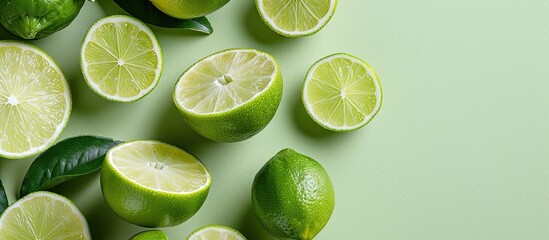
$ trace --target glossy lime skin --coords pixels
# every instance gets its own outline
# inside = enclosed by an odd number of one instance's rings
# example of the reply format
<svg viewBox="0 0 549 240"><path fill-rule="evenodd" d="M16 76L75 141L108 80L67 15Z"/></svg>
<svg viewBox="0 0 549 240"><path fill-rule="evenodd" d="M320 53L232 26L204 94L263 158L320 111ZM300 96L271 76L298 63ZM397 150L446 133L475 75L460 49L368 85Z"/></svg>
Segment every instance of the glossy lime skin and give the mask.
<svg viewBox="0 0 549 240"><path fill-rule="evenodd" d="M10 33L18 37L25 39L38 39L46 37L66 27L75 19L86 0L0 0L0 25Z"/></svg>
<svg viewBox="0 0 549 240"><path fill-rule="evenodd" d="M120 217L130 223L141 226L154 228L175 226L184 222L193 216L201 207L205 201L209 193L210 185L192 194L181 194L164 192L144 187L132 182L116 170L108 160L108 153L100 171L100 177L101 189L108 206Z"/></svg>
<svg viewBox="0 0 549 240"><path fill-rule="evenodd" d="M325 169L316 161L291 149L284 149L278 153L266 163L256 175L252 187L252 203L255 214L262 226L270 233L278 238L289 239L309 240L318 234L327 223L335 207L335 194L332 183Z"/></svg>
<svg viewBox="0 0 549 240"><path fill-rule="evenodd" d="M130 240L169 240L168 238L163 231L159 230L150 230L148 231L144 231L137 234L130 238Z"/></svg>
<svg viewBox="0 0 549 240"><path fill-rule="evenodd" d="M180 0L176 1L170 0L150 0L157 8L166 14L175 18L184 19L188 19L200 17L207 15L217 10L222 7L230 1L228 0Z"/></svg>

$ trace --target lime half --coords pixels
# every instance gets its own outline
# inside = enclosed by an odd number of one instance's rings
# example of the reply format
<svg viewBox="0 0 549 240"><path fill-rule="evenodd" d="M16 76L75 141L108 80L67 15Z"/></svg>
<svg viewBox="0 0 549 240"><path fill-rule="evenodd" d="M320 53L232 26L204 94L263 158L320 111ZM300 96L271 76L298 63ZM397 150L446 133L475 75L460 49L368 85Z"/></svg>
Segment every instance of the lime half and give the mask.
<svg viewBox="0 0 549 240"><path fill-rule="evenodd" d="M81 52L81 68L86 81L92 90L102 97L112 101L123 102L131 102L141 99L155 88L161 76L163 65L163 58L160 46L154 34L148 26L135 18L121 15L115 15L101 19L92 25L85 36Z"/></svg>
<svg viewBox="0 0 549 240"><path fill-rule="evenodd" d="M5 240L39 239L44 240L90 240L91 238L87 223L84 217L74 204L68 199L62 196L48 192L34 192L17 201L13 204L4 212L0 218L0 239Z"/></svg>
<svg viewBox="0 0 549 240"><path fill-rule="evenodd" d="M338 53L324 58L313 64L308 73L305 80L302 92L302 99L305 107L309 115L320 125L326 129L334 131L349 131L357 129L364 126L377 114L380 109L382 101L382 90L381 85L377 76L373 69L364 61L351 55L342 53Z"/></svg>
<svg viewBox="0 0 549 240"><path fill-rule="evenodd" d="M71 99L69 87L60 69L51 57L41 50L29 44L11 41L0 41L0 157L16 159L28 157L43 152L57 140L69 120L71 109Z"/></svg>
<svg viewBox="0 0 549 240"><path fill-rule="evenodd" d="M208 225L210 226L205 226L198 229L191 233L187 240L247 240L241 233L234 229L229 227L218 225Z"/></svg>
<svg viewBox="0 0 549 240"><path fill-rule="evenodd" d="M127 221L134 224L147 227L164 227L178 225L191 217L200 209L208 194L211 183L211 177L205 166L194 156L174 146L154 141L135 141L118 145L111 149L106 155L101 171L101 186L104 197L111 209L121 217Z"/></svg>
<svg viewBox="0 0 549 240"><path fill-rule="evenodd" d="M322 29L329 21L335 12L338 0L256 0L256 6L263 21L274 31L286 37L298 37L311 35Z"/></svg>
<svg viewBox="0 0 549 240"><path fill-rule="evenodd" d="M175 87L174 96L174 101L189 126L202 135L214 141L230 142L239 141L249 138L264 129L274 116L281 100L282 94L282 77L276 60L267 53L251 49L230 49L212 55L201 60L189 68L180 78Z"/></svg>

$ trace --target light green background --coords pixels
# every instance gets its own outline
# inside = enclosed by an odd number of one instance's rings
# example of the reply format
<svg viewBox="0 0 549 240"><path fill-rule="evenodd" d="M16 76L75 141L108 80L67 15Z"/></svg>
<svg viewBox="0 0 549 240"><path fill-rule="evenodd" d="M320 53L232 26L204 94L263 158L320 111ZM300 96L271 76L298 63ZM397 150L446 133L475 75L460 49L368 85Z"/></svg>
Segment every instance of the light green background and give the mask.
<svg viewBox="0 0 549 240"><path fill-rule="evenodd" d="M180 226L165 229L172 240L182 240L198 226L215 223L239 228L249 239L272 239L259 226L251 210L250 191L253 176L267 160L282 148L291 147L320 161L331 175L336 191L336 209L329 223L316 239L427 239L549 240L549 0L340 0L337 11L330 23L316 35L300 39L286 39L271 32L260 20L252 1L234 0L209 17L216 31L209 36L183 31L154 28L165 53L165 71L157 88L144 99L132 104L111 103L96 96L85 84L78 64L81 41L88 27L100 17L123 12L109 0L99 0L95 3L87 2L77 20L66 29L48 38L33 42L54 57L70 80L74 101L73 115L62 138L85 134L96 134L124 140L157 139L176 145L195 154L204 161L213 175L213 184L207 201L195 217ZM178 76L194 62L216 51L235 47L257 48L273 54L280 63L285 83L282 103L274 119L264 131L249 140L231 144L210 142L200 137L185 125L171 100L172 89ZM326 132L312 122L305 113L299 98L302 81L309 66L322 57L337 52L348 52L369 62L379 74L384 90L384 103L378 116L367 127L351 133L337 134ZM126 239L143 229L125 222L111 212L101 196L98 174L67 183L53 190L72 198L88 218L95 239ZM1 159L0 175L12 202L31 159L15 161ZM0 31L1 39L9 38L5 32Z"/></svg>

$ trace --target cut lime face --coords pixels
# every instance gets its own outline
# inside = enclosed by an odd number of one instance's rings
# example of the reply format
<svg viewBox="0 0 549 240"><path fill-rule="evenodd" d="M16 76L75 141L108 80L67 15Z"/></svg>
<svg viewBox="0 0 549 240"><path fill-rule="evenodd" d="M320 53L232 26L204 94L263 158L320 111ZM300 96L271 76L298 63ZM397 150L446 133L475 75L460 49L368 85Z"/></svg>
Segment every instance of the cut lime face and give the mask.
<svg viewBox="0 0 549 240"><path fill-rule="evenodd" d="M310 116L320 125L328 130L337 131L349 131L357 129L367 124L377 113L381 107L382 97L382 92L381 85L377 76L372 68L364 61L348 54L339 53L324 58L315 63L310 69L306 77L303 89L302 98L306 109Z"/></svg>
<svg viewBox="0 0 549 240"><path fill-rule="evenodd" d="M57 140L69 119L71 108L71 99L69 87L60 69L51 57L41 50L31 45L23 43L10 41L0 41L0 157L17 159L31 156L43 152Z"/></svg>
<svg viewBox="0 0 549 240"><path fill-rule="evenodd" d="M229 227L218 225L210 225L197 229L195 232L191 233L187 240L247 240L241 233L236 230Z"/></svg>
<svg viewBox="0 0 549 240"><path fill-rule="evenodd" d="M81 51L81 67L87 83L94 92L106 99L119 102L131 102L141 99L155 88L161 76L163 64L163 58L160 46L153 32L145 24L138 20L127 16L117 15L101 19L92 25L85 37Z"/></svg>
<svg viewBox="0 0 549 240"><path fill-rule="evenodd" d="M151 141L138 141L120 145L109 151L107 158L118 172L131 181L137 184L151 189L173 193L191 193L209 186L211 178L204 165L193 156L177 148L170 145Z"/></svg>
<svg viewBox="0 0 549 240"><path fill-rule="evenodd" d="M270 121L274 117L282 96L282 77L276 60L267 53L251 49L231 49L216 53L199 61L189 68L180 78L174 89L174 102L183 115L186 122L196 131L206 137L215 141L232 142L247 139L261 131Z"/></svg>
<svg viewBox="0 0 549 240"><path fill-rule="evenodd" d="M203 164L194 156L174 146L154 141L135 141L121 144L114 147L107 153L100 171L101 189L106 202L114 212L128 222L145 227L163 227L174 226L182 223L198 212L208 195L211 183L211 175Z"/></svg>
<svg viewBox="0 0 549 240"><path fill-rule="evenodd" d="M189 69L180 79L176 87L177 95L183 97L176 99L186 110L200 114L217 113L233 109L246 103L266 89L272 83L276 73L276 64L270 56L251 50L231 50L214 55L202 60Z"/></svg>
<svg viewBox="0 0 549 240"><path fill-rule="evenodd" d="M274 31L284 36L291 37L298 37L310 35L316 33L325 26L334 14L337 4L337 0L256 0L256 6L261 17L266 24Z"/></svg>
<svg viewBox="0 0 549 240"><path fill-rule="evenodd" d="M37 239L48 240L89 240L91 238L87 223L84 217L72 202L68 199L56 194L47 192L36 192L30 194L19 200L12 205L4 212L0 218L0 239L5 240Z"/></svg>

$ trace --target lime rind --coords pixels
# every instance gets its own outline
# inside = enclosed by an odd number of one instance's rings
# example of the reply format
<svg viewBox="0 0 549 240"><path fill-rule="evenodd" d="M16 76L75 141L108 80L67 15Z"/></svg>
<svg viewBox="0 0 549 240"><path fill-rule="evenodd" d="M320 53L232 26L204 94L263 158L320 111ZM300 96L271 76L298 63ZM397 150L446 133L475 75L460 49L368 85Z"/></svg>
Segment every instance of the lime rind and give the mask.
<svg viewBox="0 0 549 240"><path fill-rule="evenodd" d="M246 240L246 237L244 236L238 231L232 228L225 226L213 224L213 225L204 226L196 230L190 234L187 238L187 240L199 240L206 239L215 240L207 237L220 237L216 239L222 240L220 239L227 240ZM203 234L213 234L214 236L209 235L205 236Z"/></svg>
<svg viewBox="0 0 549 240"><path fill-rule="evenodd" d="M355 130L365 126L377 115L382 105L383 97L381 84L378 76L371 66L361 59L350 54L344 53L336 53L323 58L312 65L307 74L302 89L302 100L306 110L309 115L314 121L325 129L337 132L342 132ZM374 85L375 91L374 95L376 103L373 109L368 114L364 116L361 122L351 125L337 126L329 122L322 119L309 101L308 91L309 86L318 67L323 64L332 62L337 59L344 59L350 61L354 64L361 65L366 71L369 79L371 79Z"/></svg>
<svg viewBox="0 0 549 240"><path fill-rule="evenodd" d="M69 210L76 217L80 224L81 229L77 229L77 232L73 231L76 229L70 229L72 235L75 233L80 237L77 239L90 240L91 236L86 219L72 201L60 195L54 193L42 191L38 191L27 195L14 203L4 211L0 218L0 238L7 240L13 239L13 240L21 238L20 232L17 236L19 238L8 238L3 235L2 228L6 228L8 223L13 225L14 221L6 222L9 217L16 217L20 221L24 222L24 225L15 224L18 229L27 230L31 230L30 234L36 234L37 232L31 229L21 229L33 225L33 221L44 221L43 216L37 216L27 212L25 216L25 205L38 198L49 198L45 201L48 205L42 207L44 211L55 211L50 213L52 217L58 217L63 219L57 219L58 222L63 223L61 226L65 227L68 220L74 220L67 217L67 211L62 211L63 216L59 215L58 209L50 209L56 202L60 202L67 207L63 210ZM40 209L34 206L27 211L40 211ZM53 222L50 221L41 223L41 228L43 228L44 224L50 224ZM12 212L20 216L11 216ZM13 229L7 232L9 233L13 233ZM58 227L52 230L59 230ZM52 232L47 233L52 235ZM43 201L45 199L39 199ZM43 229L38 230L42 231Z"/></svg>
<svg viewBox="0 0 549 240"><path fill-rule="evenodd" d="M88 30L82 44L80 64L81 64L81 69L87 84L93 92L103 98L111 101L127 103L136 101L142 99L155 89L159 82L162 74L164 65L163 54L158 40L155 34L147 25L136 18L124 15L113 15L111 16L105 17L95 22ZM155 55L157 62L154 72L155 74L154 78L147 87L139 89L139 93L129 97L124 97L106 93L98 84L93 81L87 69L89 65L86 60L86 54L85 54L87 45L94 36L94 32L105 24L109 23L113 23L117 24L124 23L128 23L136 27L148 36L152 46L152 51ZM143 86L132 86L132 88L138 88ZM117 63L121 63L118 60Z"/></svg>
<svg viewBox="0 0 549 240"><path fill-rule="evenodd" d="M189 153L171 145L156 141L133 141L117 145L108 151L106 155L106 159L118 175L137 187L142 187L154 192L162 192L168 194L176 194L186 195L203 191L209 188L211 184L211 176L205 165L196 157ZM180 178L184 178L191 182L183 184ZM189 179L189 175L202 178L198 180L194 179ZM159 167L164 171L162 175L158 174ZM134 166L140 163L143 168ZM155 162L148 162L153 157ZM181 163L182 158L186 158L185 162ZM137 150L144 150L140 152L131 152ZM158 150L163 147L164 152ZM180 169L183 165L187 169ZM171 157L180 157L172 160ZM154 175L155 179L149 179ZM174 188L179 190L169 189L165 188ZM157 161L163 158L164 161ZM164 157L169 154L167 159ZM164 151L171 151L167 153ZM152 153L153 156L148 155Z"/></svg>
<svg viewBox="0 0 549 240"><path fill-rule="evenodd" d="M22 42L10 40L0 40L0 48L5 47L14 46L20 48L24 51L30 51L45 59L49 63L49 67L52 67L59 75L63 88L63 97L65 100L65 107L62 120L55 128L54 133L39 146L29 148L27 151L19 152L10 152L3 150L0 146L0 157L11 159L20 159L30 157L40 153L52 146L56 142L67 125L70 118L72 107L72 100L70 87L61 69L51 56L50 56L41 49L35 46ZM4 142L7 136L3 133L2 142Z"/></svg>
<svg viewBox="0 0 549 240"><path fill-rule="evenodd" d="M324 15L319 19L315 19L318 21L316 25L305 30L293 30L293 31L285 29L279 26L273 18L268 16L269 15L265 9L264 2L270 1L275 2L279 4L285 4L284 8L287 8L289 4L293 3L298 4L302 4L305 10L312 15L314 11L310 10L311 9L302 3L306 1L290 1L286 0L282 1L278 0L255 0L255 4L261 18L271 30L283 36L293 38L308 36L315 34L323 28L330 21L334 14L337 8L338 0L326 0L330 1L330 5L328 9ZM297 11L293 11L295 15L294 18L293 25L302 24L309 21L303 21L303 19L298 19L299 17ZM289 19L281 19L281 21L286 21ZM279 13L274 16L281 14ZM308 15L305 14L301 16Z"/></svg>
<svg viewBox="0 0 549 240"><path fill-rule="evenodd" d="M203 116L206 115L220 115L238 108L248 103L253 101L269 89L275 83L275 78L279 73L279 67L277 62L271 54L254 49L237 48L233 49L227 49L208 56L200 60L194 64L182 74L176 84L173 99L179 109L189 113ZM209 67L215 69L210 74L200 73L204 79L200 79L202 85L209 85L205 89L213 94L218 93L225 93L227 88L220 87L219 90L211 88L216 88L215 84L224 84L218 82L228 81L232 81L232 78L237 79L230 85L239 84L224 96L238 98L236 94L246 91L251 92L250 96L244 98L234 100L234 105L219 109L216 102L210 109L214 111L206 111L204 110L198 111L194 108L189 106L189 100L182 98L188 93L193 95L193 91L201 91L195 88L187 88L191 85L196 84L194 79L187 79L194 76L188 76L195 73L200 69ZM249 81L243 81L236 75L241 74L246 75L246 80L254 80L254 76L247 76L263 70L258 70L261 66L249 64L245 66L257 71L240 72L241 69L233 69L234 64L229 65L223 64L217 65L211 61L224 61L219 59L232 54L253 54L255 58L264 58L262 64L270 64L267 70L271 70L270 74L261 76L261 78L267 80L267 84L261 83L258 85L254 82L252 86L258 91L250 91L246 85ZM219 65L223 65L229 68L218 69ZM201 97L197 93L195 97ZM202 100L210 100L207 97ZM210 83L207 83L208 79Z"/></svg>

